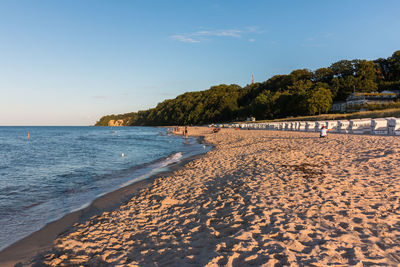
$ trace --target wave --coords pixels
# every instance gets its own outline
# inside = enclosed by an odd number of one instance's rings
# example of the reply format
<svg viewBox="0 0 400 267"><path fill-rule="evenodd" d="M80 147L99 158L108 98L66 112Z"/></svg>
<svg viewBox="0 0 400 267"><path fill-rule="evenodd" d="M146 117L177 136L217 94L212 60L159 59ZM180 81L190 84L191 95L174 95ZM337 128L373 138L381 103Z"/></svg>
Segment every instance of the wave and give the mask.
<svg viewBox="0 0 400 267"><path fill-rule="evenodd" d="M134 183L145 179L161 171L166 167L172 164L180 162L183 157L182 152L176 152L165 158L159 159L150 163L148 163L125 170L123 173L127 174L129 171L135 178L121 184L118 188L122 188ZM89 206L94 200L115 190L116 188L112 190L103 192L97 195L96 198L90 201L86 202L82 205L72 210L71 209L71 213L85 208ZM109 177L114 175L106 175ZM120 176L121 174L117 175Z"/></svg>
<svg viewBox="0 0 400 267"><path fill-rule="evenodd" d="M161 166L164 167L165 167L171 164L179 162L182 158L183 156L181 152L178 152L168 157L162 162Z"/></svg>
<svg viewBox="0 0 400 267"><path fill-rule="evenodd" d="M142 172L139 176L135 176L134 179L132 179L120 185L120 188L124 187L133 183L136 182L143 180L159 172L160 172L166 167L175 163L176 163L180 162L183 157L183 156L182 152L176 152L178 153L174 153L167 157L160 160L158 160L150 164L148 164L146 168L142 169L147 171Z"/></svg>
<svg viewBox="0 0 400 267"><path fill-rule="evenodd" d="M24 209L28 209L39 205L45 202L43 201L38 201L29 205L27 205L23 207Z"/></svg>

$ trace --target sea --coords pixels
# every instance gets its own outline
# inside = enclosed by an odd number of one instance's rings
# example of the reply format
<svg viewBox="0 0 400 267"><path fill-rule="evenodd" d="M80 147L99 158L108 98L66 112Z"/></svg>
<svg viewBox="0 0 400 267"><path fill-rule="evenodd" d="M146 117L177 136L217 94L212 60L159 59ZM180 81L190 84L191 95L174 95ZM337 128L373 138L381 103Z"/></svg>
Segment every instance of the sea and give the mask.
<svg viewBox="0 0 400 267"><path fill-rule="evenodd" d="M167 128L147 127L0 127L0 250L36 231L43 227L48 223L61 218L67 214L86 207L97 198L105 194L137 181L145 179L164 170L188 157L207 152L211 148L196 138L184 138L170 134Z"/></svg>

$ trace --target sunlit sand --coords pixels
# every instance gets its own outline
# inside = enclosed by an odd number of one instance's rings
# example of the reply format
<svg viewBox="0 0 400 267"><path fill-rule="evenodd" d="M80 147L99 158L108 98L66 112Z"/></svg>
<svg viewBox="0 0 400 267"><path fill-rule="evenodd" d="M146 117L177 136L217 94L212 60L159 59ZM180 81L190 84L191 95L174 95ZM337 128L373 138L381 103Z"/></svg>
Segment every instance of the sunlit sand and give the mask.
<svg viewBox="0 0 400 267"><path fill-rule="evenodd" d="M54 249L35 261L55 266L62 264L104 264L137 266L150 265L229 265L265 265L283 264L324 266L330 264L345 266L354 264L381 265L396 265L400 263L400 166L400 139L395 137L344 135L330 135L325 139L318 138L318 133L284 132L224 129L213 135L208 128L189 128L189 135L204 135L206 141L215 145L215 149L165 178L157 179L151 187L143 190L126 204L115 210L95 217L83 225L77 225L56 240Z"/></svg>

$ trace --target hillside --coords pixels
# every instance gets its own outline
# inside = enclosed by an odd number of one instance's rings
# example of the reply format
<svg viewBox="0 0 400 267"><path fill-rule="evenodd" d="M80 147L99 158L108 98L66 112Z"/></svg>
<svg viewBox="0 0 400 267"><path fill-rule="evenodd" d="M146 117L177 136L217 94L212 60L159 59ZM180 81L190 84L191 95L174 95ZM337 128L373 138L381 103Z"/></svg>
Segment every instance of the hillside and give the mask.
<svg viewBox="0 0 400 267"><path fill-rule="evenodd" d="M160 103L154 108L148 110L116 115L109 115L102 117L95 126L121 125L125 126L144 125L179 125L202 124L242 120L250 116L254 116L259 120L284 118L290 116L309 116L318 114L327 113L331 106L333 101L343 100L353 92L368 92L388 90L400 90L400 49L386 59L380 58L372 61L359 59L338 61L325 68L321 68L314 71L303 69L294 70L289 75L276 75L263 82L251 84L244 87L235 84L229 85L222 84L203 91L185 93L173 99L166 100Z"/></svg>

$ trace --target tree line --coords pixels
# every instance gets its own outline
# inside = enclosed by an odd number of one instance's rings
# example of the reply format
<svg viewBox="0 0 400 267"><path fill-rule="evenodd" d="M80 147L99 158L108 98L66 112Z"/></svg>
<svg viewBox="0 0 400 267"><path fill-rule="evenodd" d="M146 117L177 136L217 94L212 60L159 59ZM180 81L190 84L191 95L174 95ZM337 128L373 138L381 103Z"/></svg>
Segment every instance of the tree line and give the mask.
<svg viewBox="0 0 400 267"><path fill-rule="evenodd" d="M276 75L266 81L247 85L243 87L235 84L227 85L223 84L214 86L207 90L195 92L188 92L162 102L155 107L147 110L117 115L108 115L101 118L95 125L100 126L107 126L110 120L123 119L126 126L153 125L195 125L242 120L252 115L258 119L272 119L293 116L303 116L319 114L328 112L333 101L344 100L354 92L368 92L388 90L400 90L400 49L386 59L382 58L375 60L343 60L336 62L325 68L320 68L314 71L306 69L297 69L286 75Z"/></svg>

